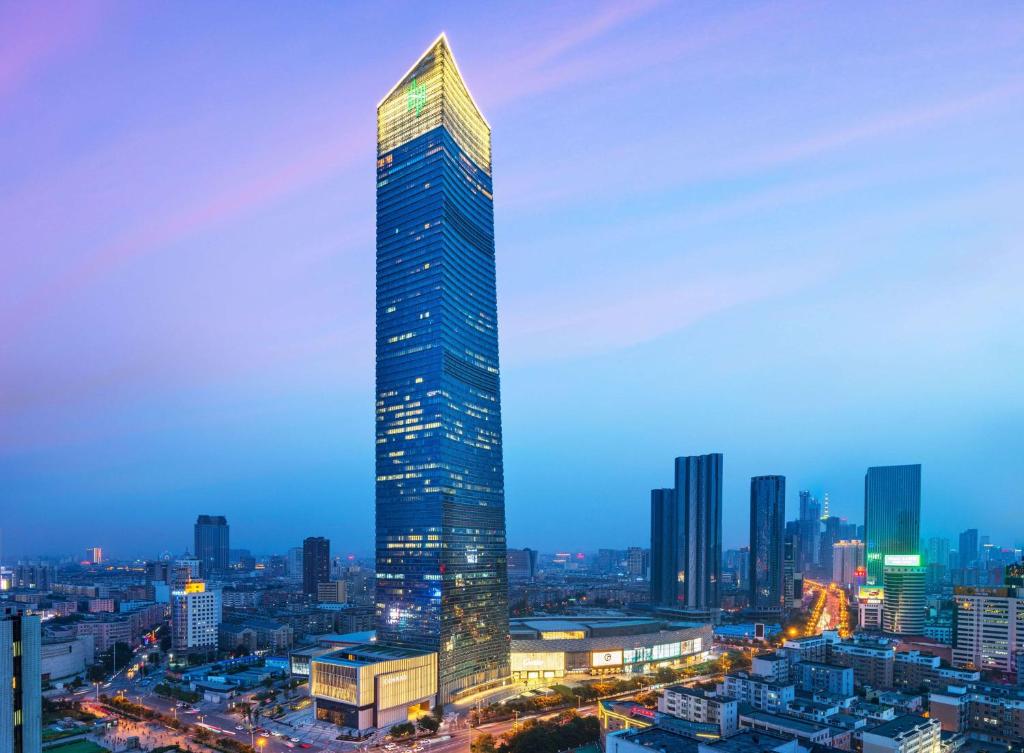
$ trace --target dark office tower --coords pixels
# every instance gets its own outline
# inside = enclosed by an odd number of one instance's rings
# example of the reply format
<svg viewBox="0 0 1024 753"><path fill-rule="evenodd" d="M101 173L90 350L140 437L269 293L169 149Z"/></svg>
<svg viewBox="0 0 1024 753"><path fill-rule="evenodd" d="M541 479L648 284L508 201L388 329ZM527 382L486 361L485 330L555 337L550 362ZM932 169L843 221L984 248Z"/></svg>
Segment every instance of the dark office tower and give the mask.
<svg viewBox="0 0 1024 753"><path fill-rule="evenodd" d="M918 554L919 545L921 465L873 467L868 469L865 478L865 518L867 582L872 585L881 585L885 556Z"/></svg>
<svg viewBox="0 0 1024 753"><path fill-rule="evenodd" d="M438 38L378 105L376 364L376 620L378 641L438 652L439 699L443 704L467 689L509 677L508 595L498 352L490 127L469 93L443 34Z"/></svg>
<svg viewBox="0 0 1024 753"><path fill-rule="evenodd" d="M682 517L679 513L675 490L670 488L651 490L651 567L650 576L651 602L655 605L673 607L680 607L683 596L679 579L685 536Z"/></svg>
<svg viewBox="0 0 1024 753"><path fill-rule="evenodd" d="M323 537L308 537L303 542L302 570L303 576L303 593L309 597L316 597L318 592L318 583L330 581L330 545L329 540Z"/></svg>
<svg viewBox="0 0 1024 753"><path fill-rule="evenodd" d="M721 578L722 473L723 455L713 454L677 458L675 468L675 493L685 532L684 548L679 577L683 592L683 605L689 609L714 610L720 607L719 593Z"/></svg>
<svg viewBox="0 0 1024 753"><path fill-rule="evenodd" d="M214 575L226 572L229 565L229 526L224 516L199 515L194 527L194 557L200 561L200 573L203 578L209 578Z"/></svg>
<svg viewBox="0 0 1024 753"><path fill-rule="evenodd" d="M806 490L801 490L799 494L800 548L799 567L807 569L819 563L821 516L821 510L819 502Z"/></svg>
<svg viewBox="0 0 1024 753"><path fill-rule="evenodd" d="M977 529L969 529L959 534L959 544L960 566L965 568L973 566L978 559L979 551L979 533Z"/></svg>
<svg viewBox="0 0 1024 753"><path fill-rule="evenodd" d="M754 610L778 610L783 606L784 592L783 568L784 562L785 494L785 476L753 476L750 491L750 571L749 575L750 605Z"/></svg>
<svg viewBox="0 0 1024 753"><path fill-rule="evenodd" d="M39 616L23 614L16 607L4 606L0 608L0 752L5 753L40 753L42 746L41 629Z"/></svg>

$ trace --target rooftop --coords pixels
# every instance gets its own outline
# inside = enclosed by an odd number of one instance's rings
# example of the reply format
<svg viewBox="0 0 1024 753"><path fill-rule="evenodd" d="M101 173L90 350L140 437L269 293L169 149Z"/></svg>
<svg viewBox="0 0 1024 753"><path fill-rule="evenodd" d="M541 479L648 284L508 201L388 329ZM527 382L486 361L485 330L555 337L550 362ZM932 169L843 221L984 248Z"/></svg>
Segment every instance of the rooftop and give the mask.
<svg viewBox="0 0 1024 753"><path fill-rule="evenodd" d="M892 739L921 727L931 724L938 724L938 722L924 717L913 715L904 715L866 731L866 734L873 734Z"/></svg>
<svg viewBox="0 0 1024 753"><path fill-rule="evenodd" d="M786 727L797 732L801 732L809 736L815 734L828 727L828 725L802 719L792 716L780 714L776 714L758 710L744 703L740 711L740 716L768 724Z"/></svg>
<svg viewBox="0 0 1024 753"><path fill-rule="evenodd" d="M663 753L698 753L700 741L690 737L668 730L655 727L651 727L641 730L637 730L621 733L613 733L629 740L631 743Z"/></svg>
<svg viewBox="0 0 1024 753"><path fill-rule="evenodd" d="M343 648L315 659L316 662L337 664L343 666L363 666L391 660L406 659L429 656L435 652L420 650L374 643L375 644L360 644Z"/></svg>

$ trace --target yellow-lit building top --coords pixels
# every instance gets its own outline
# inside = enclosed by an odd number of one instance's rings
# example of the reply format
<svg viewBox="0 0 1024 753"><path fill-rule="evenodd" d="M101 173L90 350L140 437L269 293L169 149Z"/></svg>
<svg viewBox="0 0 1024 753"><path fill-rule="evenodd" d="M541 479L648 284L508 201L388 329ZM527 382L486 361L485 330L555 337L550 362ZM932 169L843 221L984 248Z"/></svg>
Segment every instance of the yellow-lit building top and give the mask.
<svg viewBox="0 0 1024 753"><path fill-rule="evenodd" d="M468 90L449 47L446 36L442 33L404 76L379 103L377 110L378 132L378 156L383 155L429 131L443 125L459 145L479 167L489 174L491 167L490 127Z"/></svg>

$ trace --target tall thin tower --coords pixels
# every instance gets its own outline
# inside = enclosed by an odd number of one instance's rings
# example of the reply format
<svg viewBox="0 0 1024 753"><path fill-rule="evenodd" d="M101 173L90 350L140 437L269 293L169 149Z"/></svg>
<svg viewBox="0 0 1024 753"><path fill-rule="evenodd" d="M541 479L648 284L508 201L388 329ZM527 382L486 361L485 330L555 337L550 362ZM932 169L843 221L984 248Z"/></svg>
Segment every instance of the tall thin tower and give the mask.
<svg viewBox="0 0 1024 753"><path fill-rule="evenodd" d="M509 675L508 600L498 353L490 127L470 95L443 33L378 104L376 366L376 621L379 642L438 651L440 702L445 703L468 689L501 680Z"/></svg>

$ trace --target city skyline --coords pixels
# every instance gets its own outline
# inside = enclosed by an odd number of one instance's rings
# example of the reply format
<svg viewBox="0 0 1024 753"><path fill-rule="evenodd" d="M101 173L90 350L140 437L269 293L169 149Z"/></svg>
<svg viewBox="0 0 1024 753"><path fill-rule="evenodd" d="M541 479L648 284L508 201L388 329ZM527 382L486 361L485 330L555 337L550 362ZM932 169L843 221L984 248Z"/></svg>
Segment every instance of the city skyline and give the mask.
<svg viewBox="0 0 1024 753"><path fill-rule="evenodd" d="M933 5L926 24L910 9L887 9L868 27L851 10L675 8L657 4L597 7L584 20L560 8L514 18L465 6L398 30L386 46L339 29L378 28L388 11L324 8L287 15L256 7L234 41L215 34L225 9L112 13L107 6L82 3L66 14L41 6L5 7L2 17L27 43L0 52L0 126L13 148L2 153L0 217L11 233L2 268L15 295L0 303L0 329L8 349L0 366L0 450L5 556L76 552L98 545L113 559L186 548L194 516L210 510L229 518L236 547L278 552L320 533L342 550L368 554L373 531L372 384L372 203L366 189L373 143L372 103L443 25L457 45L477 100L500 127L496 231L504 254L499 276L509 546L575 550L646 542L649 520L621 512L646 507L650 488L669 485L665 457L723 453L723 547L745 546L751 476L786 475L791 520L798 488L830 493L832 513L862 524L864 470L873 465L922 463L921 535L953 537L973 527L1009 546L1024 539L1004 512L1021 503L1015 459L1022 455L1019 330L1024 325L1016 208L1023 154L1017 134L1024 83L1006 74L1022 56L1012 17L995 8L984 18ZM814 30L793 47L779 44L793 25ZM138 46L158 27L165 42L150 54ZM206 77L210 60L224 75Z"/></svg>

